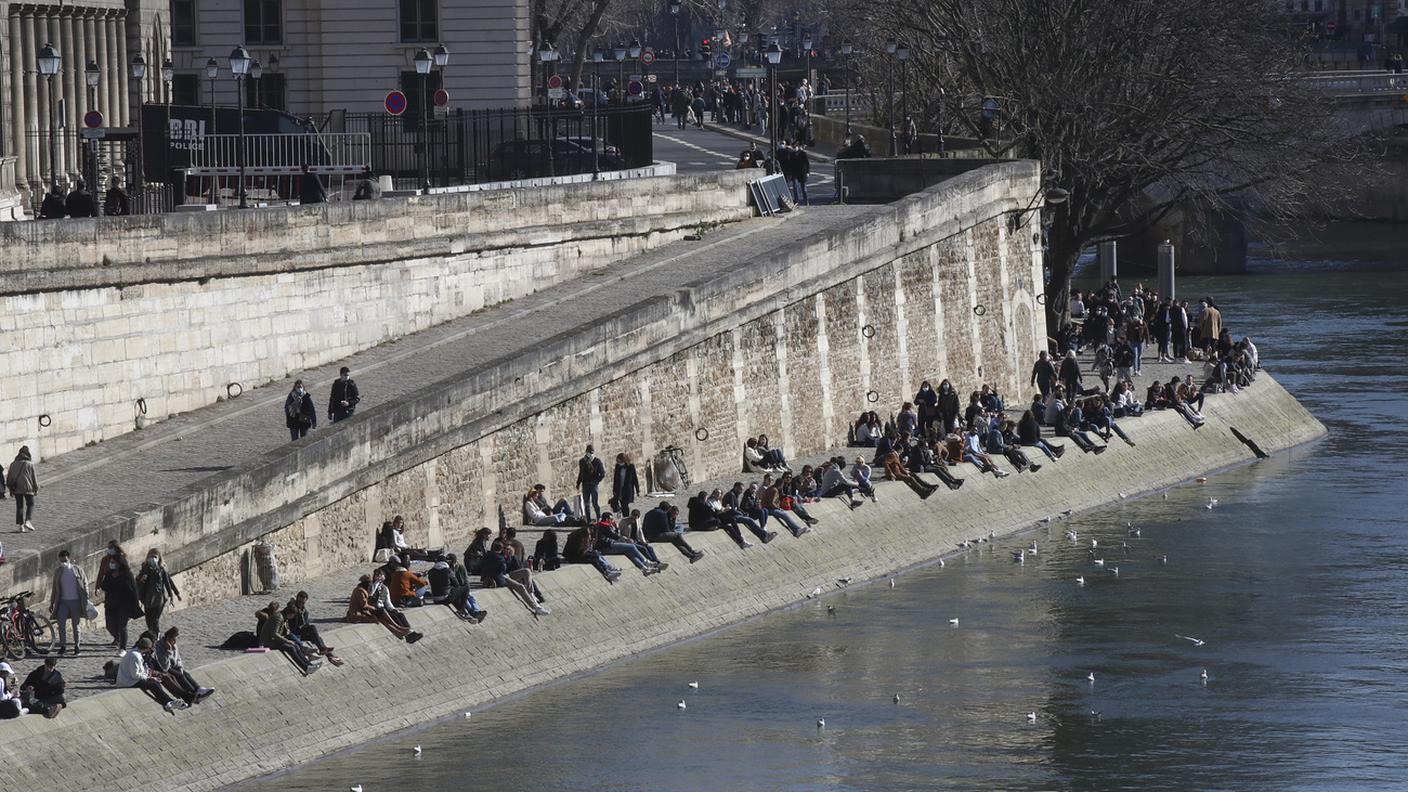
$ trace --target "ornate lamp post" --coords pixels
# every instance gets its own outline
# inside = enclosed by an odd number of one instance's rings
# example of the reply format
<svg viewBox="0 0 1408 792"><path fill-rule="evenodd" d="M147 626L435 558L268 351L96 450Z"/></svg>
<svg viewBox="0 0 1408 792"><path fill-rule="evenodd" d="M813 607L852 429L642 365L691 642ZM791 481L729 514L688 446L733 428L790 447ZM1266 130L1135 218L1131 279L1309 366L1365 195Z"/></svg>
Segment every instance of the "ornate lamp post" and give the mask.
<svg viewBox="0 0 1408 792"><path fill-rule="evenodd" d="M96 196L98 189L98 183L97 143L96 139L90 139L86 147L87 151L87 164L85 168L85 179L89 188ZM88 105L90 109L95 109L97 104L97 90L101 80L101 72L95 60L89 60L84 71L85 80L88 90Z"/></svg>
<svg viewBox="0 0 1408 792"><path fill-rule="evenodd" d="M58 190L57 153L58 144L56 134L58 123L57 101L54 95L53 78L61 70L62 60L59 52L51 43L45 43L38 53L37 60L40 73L46 80L50 113L49 126L49 149L51 190Z"/></svg>
<svg viewBox="0 0 1408 792"><path fill-rule="evenodd" d="M777 93L776 82L776 71L782 56L782 51L777 42L773 41L766 50L766 58L769 65L770 79L770 84L768 101L769 115L769 157L775 162L777 143L777 117L779 108L775 106Z"/></svg>
<svg viewBox="0 0 1408 792"><path fill-rule="evenodd" d="M547 162L548 176L555 176L555 149L556 128L555 119L551 114L551 99L547 93L552 65L559 59L560 55L551 42L544 42L539 51L539 58L544 67L544 107L548 115L547 119L551 126L551 131L547 138L547 142L544 148L544 155Z"/></svg>
<svg viewBox="0 0 1408 792"><path fill-rule="evenodd" d="M139 112L136 125L137 131L137 146L133 169L136 178L129 177L129 186L133 191L134 195L139 195L144 187L145 181L142 165L145 153L143 146L144 134L143 113ZM143 97L143 86L147 65L142 55L138 53L133 55L130 64L130 74L137 86L136 96Z"/></svg>
<svg viewBox="0 0 1408 792"><path fill-rule="evenodd" d="M679 64L680 50L679 27L679 14L681 7L681 0L669 0L668 7L670 13L673 19L674 27L674 84L678 87L680 80L680 71Z"/></svg>
<svg viewBox="0 0 1408 792"><path fill-rule="evenodd" d="M162 168L161 182L164 184L169 177L169 154L171 143L171 124L172 84L174 80L174 64L170 58L165 58L161 66L161 78L165 84L166 91L165 95L166 123L163 137Z"/></svg>
<svg viewBox="0 0 1408 792"><path fill-rule="evenodd" d="M239 208L244 209L248 207L245 179L245 164L244 97L244 81L249 74L252 65L252 61L247 51L240 45L232 50L228 60L231 73L236 82L238 114L238 127L237 150Z"/></svg>
<svg viewBox="0 0 1408 792"><path fill-rule="evenodd" d="M613 45L613 55L618 64L618 81L616 85L617 91L621 98L621 102L624 102L624 62L628 54L627 45L619 42Z"/></svg>
<svg viewBox="0 0 1408 792"><path fill-rule="evenodd" d="M843 56L846 79L846 101L845 116L846 120L845 133L848 137L852 134L851 113L852 93L854 89L851 74L851 58L854 51L852 42L848 39L843 39L841 46L841 52Z"/></svg>
<svg viewBox="0 0 1408 792"><path fill-rule="evenodd" d="M889 133L889 156L894 157L897 153L897 143L894 119L893 61L898 49L898 41L892 36L885 41L885 53L891 57L887 59L887 85L888 103L887 118Z"/></svg>
<svg viewBox="0 0 1408 792"><path fill-rule="evenodd" d="M810 69L810 61L813 44L812 34L810 30L804 30L802 35L801 46L804 52L804 59L805 67L804 78L810 81L811 76Z"/></svg>
<svg viewBox="0 0 1408 792"><path fill-rule="evenodd" d="M896 49L895 56L901 64L901 76L902 110L901 115L904 124L905 144L905 153L908 154L913 141L910 134L909 117L907 109L907 64L910 54L909 44L900 41Z"/></svg>
<svg viewBox="0 0 1408 792"><path fill-rule="evenodd" d="M216 85L215 81L218 76L219 64L213 57L208 59L205 69L205 73L210 82L210 127L207 133L207 149L213 141L213 137L217 132L216 97ZM212 177L211 203L218 206L220 202L219 195L219 176ZM214 163L213 152L208 152L211 162Z"/></svg>
<svg viewBox="0 0 1408 792"><path fill-rule="evenodd" d="M428 163L428 122L427 105L429 101L428 93L428 78L433 62L433 58L427 49L422 48L415 53L413 59L414 67L419 76L420 88L420 159L421 181L420 188L422 193L426 193L430 190Z"/></svg>

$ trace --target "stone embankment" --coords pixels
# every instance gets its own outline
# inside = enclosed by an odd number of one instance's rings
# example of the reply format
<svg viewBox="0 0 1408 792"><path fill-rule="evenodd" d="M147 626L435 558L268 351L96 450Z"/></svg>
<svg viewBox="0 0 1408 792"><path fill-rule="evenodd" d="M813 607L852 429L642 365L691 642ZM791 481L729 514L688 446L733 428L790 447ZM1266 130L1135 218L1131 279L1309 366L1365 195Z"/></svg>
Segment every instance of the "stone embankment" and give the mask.
<svg viewBox="0 0 1408 792"><path fill-rule="evenodd" d="M494 613L485 625L467 626L441 607L412 611L411 618L428 636L414 647L397 641L378 625L341 626L326 633L349 663L303 679L279 654L242 655L201 666L196 675L220 690L216 699L169 717L136 690L120 690L82 699L55 720L27 717L0 726L0 781L7 788L206 790L291 766L385 734L481 707L502 697L798 602L817 586L830 591L839 577L869 580L952 551L961 540L1025 530L1036 520L1065 509L1084 510L1125 497L1157 490L1209 471L1252 461L1255 454L1232 432L1234 428L1271 454L1320 437L1325 429L1267 374L1250 388L1206 401L1207 426L1194 432L1175 412L1161 412L1124 423L1137 447L1118 445L1101 456L1071 452L1039 473L999 481L969 473L964 488L921 501L901 485L881 484L879 502L849 513L833 501L813 507L823 525L798 540L784 535L771 544L739 551L719 532L690 537L710 554L696 566L680 563L649 579L629 574L610 587L588 566L571 566L543 577L553 614L535 619L501 590L481 592L480 602Z"/></svg>

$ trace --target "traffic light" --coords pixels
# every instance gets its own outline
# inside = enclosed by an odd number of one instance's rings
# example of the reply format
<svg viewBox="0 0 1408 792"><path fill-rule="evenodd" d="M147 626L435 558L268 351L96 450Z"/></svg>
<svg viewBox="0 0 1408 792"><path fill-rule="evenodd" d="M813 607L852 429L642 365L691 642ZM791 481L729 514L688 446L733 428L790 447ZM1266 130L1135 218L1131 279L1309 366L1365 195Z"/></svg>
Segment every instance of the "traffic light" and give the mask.
<svg viewBox="0 0 1408 792"><path fill-rule="evenodd" d="M711 55L712 39L707 37L701 40L701 55L707 60Z"/></svg>

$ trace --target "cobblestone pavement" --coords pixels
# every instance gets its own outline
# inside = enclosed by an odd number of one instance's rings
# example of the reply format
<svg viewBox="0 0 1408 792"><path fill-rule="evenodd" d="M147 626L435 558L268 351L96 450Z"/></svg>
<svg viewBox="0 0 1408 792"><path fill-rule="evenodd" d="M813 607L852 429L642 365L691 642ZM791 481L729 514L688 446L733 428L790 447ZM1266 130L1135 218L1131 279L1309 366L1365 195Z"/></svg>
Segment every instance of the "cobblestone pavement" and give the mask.
<svg viewBox="0 0 1408 792"><path fill-rule="evenodd" d="M248 389L239 397L155 423L145 429L41 462L36 470L42 488L36 500L33 533L20 534L8 528L2 535L7 554L15 560L53 546L110 516L148 504L165 502L183 488L288 445L281 406L295 378L303 379L323 416L328 390L342 364L350 367L361 391L363 410L397 399L499 357L513 349L523 349L577 326L673 291L709 273L725 269L764 250L789 246L834 225L840 218L861 215L874 207L813 207L780 219L755 219L711 231L700 241L678 241L595 273L385 344L315 370L291 372L288 379ZM314 432L329 431L324 422Z"/></svg>

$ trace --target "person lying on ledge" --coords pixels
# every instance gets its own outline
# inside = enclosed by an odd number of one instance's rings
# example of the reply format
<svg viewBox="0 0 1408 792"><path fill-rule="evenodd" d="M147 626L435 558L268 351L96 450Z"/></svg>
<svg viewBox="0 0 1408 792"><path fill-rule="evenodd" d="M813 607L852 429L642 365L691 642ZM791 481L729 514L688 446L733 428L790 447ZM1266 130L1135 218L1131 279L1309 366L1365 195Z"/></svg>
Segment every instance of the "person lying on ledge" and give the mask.
<svg viewBox="0 0 1408 792"><path fill-rule="evenodd" d="M349 600L349 606L345 620L352 623L380 623L397 638L412 643L419 640L420 634L410 629L409 623L390 601L389 593L384 584L384 573L377 569L372 575L362 575L353 590Z"/></svg>
<svg viewBox="0 0 1408 792"><path fill-rule="evenodd" d="M570 564L591 564L609 582L614 583L621 575L621 571L608 562L596 548L597 538L595 526L584 526L574 530L568 534L563 550L563 559Z"/></svg>
<svg viewBox="0 0 1408 792"><path fill-rule="evenodd" d="M535 485L523 498L523 519L525 525L540 526L581 525L569 503L564 499L559 499L555 504L549 505L545 485L540 483Z"/></svg>
<svg viewBox="0 0 1408 792"><path fill-rule="evenodd" d="M448 554L444 560L437 561L426 574L430 587L426 600L431 602L448 606L459 618L476 623L483 620L485 613L478 605L471 592L467 570L457 560L455 554Z"/></svg>
<svg viewBox="0 0 1408 792"><path fill-rule="evenodd" d="M604 512L595 527L596 550L603 555L624 555L646 576L655 574L667 568L669 564L660 562L653 549L646 543L636 543L619 532L614 515L610 512Z"/></svg>
<svg viewBox="0 0 1408 792"><path fill-rule="evenodd" d="M186 708L188 704L170 696L162 686L159 672L154 673L149 669L148 660L153 648L153 642L148 637L141 637L135 646L122 654L117 667L116 681L117 687L138 688L158 703L168 712Z"/></svg>
<svg viewBox="0 0 1408 792"><path fill-rule="evenodd" d="M642 530L648 543L671 543L693 564L704 557L704 551L693 549L683 537L683 531L677 524L678 508L666 501L662 501L654 508L646 512L642 517Z"/></svg>
<svg viewBox="0 0 1408 792"><path fill-rule="evenodd" d="M528 608L530 612L538 616L547 615L551 612L542 605L540 592L535 596L536 585L531 572L516 555L511 545L504 545L500 551L486 554L481 565L481 578L484 584L506 588Z"/></svg>
<svg viewBox="0 0 1408 792"><path fill-rule="evenodd" d="M882 460L887 477L892 480L905 483L922 499L928 499L938 489L937 485L931 485L923 481L909 471L902 463L897 453L893 450Z"/></svg>

